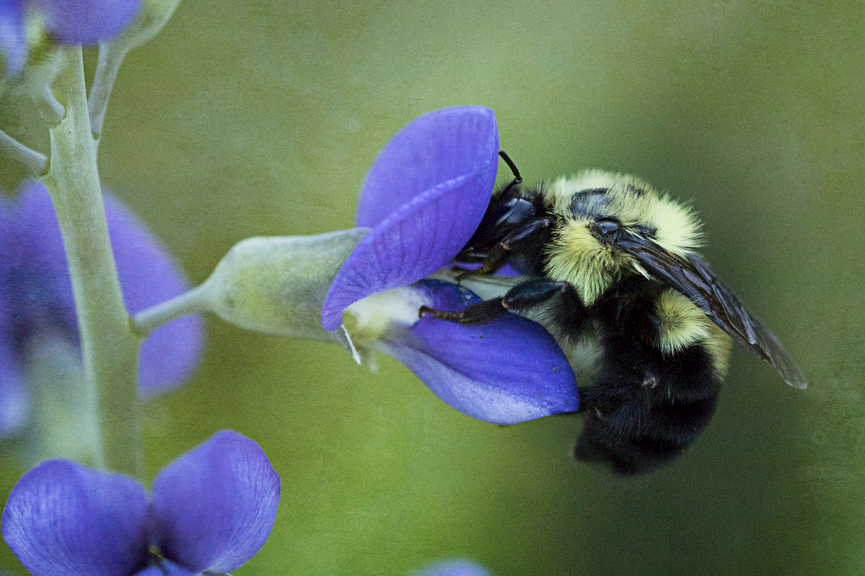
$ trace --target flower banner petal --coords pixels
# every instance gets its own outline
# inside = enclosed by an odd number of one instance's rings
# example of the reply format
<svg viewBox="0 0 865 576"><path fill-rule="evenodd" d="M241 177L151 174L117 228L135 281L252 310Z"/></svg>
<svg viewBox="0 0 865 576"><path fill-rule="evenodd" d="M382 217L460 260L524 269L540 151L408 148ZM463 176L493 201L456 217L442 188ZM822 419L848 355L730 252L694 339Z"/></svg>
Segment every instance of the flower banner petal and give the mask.
<svg viewBox="0 0 865 576"><path fill-rule="evenodd" d="M157 546L166 558L195 573L206 571L222 574L233 571L254 556L267 540L274 523L280 495L280 480L261 448L253 441L233 431L221 431L202 444L172 462L161 471L153 483L154 528Z"/></svg>
<svg viewBox="0 0 865 576"><path fill-rule="evenodd" d="M27 472L11 491L2 516L2 536L16 556L33 576L54 576L58 574L73 576L114 576L132 574L146 565L148 547L147 532L147 500L143 487L132 479L122 475L88 469L67 460L49 460Z"/></svg>
<svg viewBox="0 0 865 576"><path fill-rule="evenodd" d="M460 107L446 109L428 114L414 121L395 136L382 152L371 169L363 186L358 211L357 225L376 226L351 254L336 277L327 295L322 312L322 326L327 330L334 330L340 325L342 311L349 305L367 296L422 279L451 261L474 233L489 203L497 169L498 135L493 112L483 107Z"/></svg>
<svg viewBox="0 0 865 576"><path fill-rule="evenodd" d="M382 150L365 177L359 196L356 217L356 226L375 227L401 206L409 202L419 194L449 180L491 168L493 180L496 173L499 142L494 113L491 109L479 106L459 106L433 111L418 117L395 134ZM483 199L484 211L489 202L494 181L490 181L487 197Z"/></svg>
<svg viewBox="0 0 865 576"><path fill-rule="evenodd" d="M481 420L498 424L512 424L558 413L577 411L578 395L574 373L562 351L552 336L539 324L513 314L508 314L492 322L475 325L462 325L425 316L408 330L395 331L380 344L382 351L408 367L444 402L463 413ZM480 300L466 289L448 283L430 280L418 283L431 291L436 310L458 311Z"/></svg>

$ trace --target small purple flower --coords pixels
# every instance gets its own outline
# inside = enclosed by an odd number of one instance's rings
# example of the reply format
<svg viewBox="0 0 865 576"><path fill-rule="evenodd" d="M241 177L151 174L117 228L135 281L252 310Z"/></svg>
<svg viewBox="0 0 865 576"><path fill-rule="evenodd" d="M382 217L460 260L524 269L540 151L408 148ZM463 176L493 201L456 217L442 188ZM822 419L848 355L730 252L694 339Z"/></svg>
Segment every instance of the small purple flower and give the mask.
<svg viewBox="0 0 865 576"><path fill-rule="evenodd" d="M19 560L35 576L71 575L116 576L175 574L227 573L240 567L260 550L272 530L279 502L280 478L257 443L233 431L220 431L204 443L174 460L157 475L150 499L139 482L119 474L89 469L67 460L49 460L28 471L14 487L6 503L0 527L4 539ZM151 557L150 546L155 546L160 558Z"/></svg>
<svg viewBox="0 0 865 576"><path fill-rule="evenodd" d="M356 225L373 228L346 260L327 293L322 311L322 326L327 330L337 330L346 314L348 332L359 348L365 345L393 357L411 369L435 393L450 406L472 417L500 424L511 424L552 414L577 410L578 398L574 374L558 344L539 324L512 314L483 325L464 326L417 315L421 305L448 311L459 311L478 299L473 293L450 282L422 280L450 263L471 237L482 218L490 200L498 162L498 134L493 110L481 107L454 107L431 112L413 121L393 137L374 162L361 188Z"/></svg>
<svg viewBox="0 0 865 576"><path fill-rule="evenodd" d="M489 572L481 566L473 561L461 559L448 559L433 564L411 574L411 576L492 576Z"/></svg>
<svg viewBox="0 0 865 576"><path fill-rule="evenodd" d="M0 49L6 61L6 75L16 75L23 67L26 56L25 20L30 12L41 17L47 30L62 44L80 44L89 45L108 40L117 35L130 23L138 11L141 4L141 0L0 0Z"/></svg>
<svg viewBox="0 0 865 576"><path fill-rule="evenodd" d="M27 402L25 367L29 344L37 337L47 336L64 339L77 345L79 338L70 279L58 223L48 191L42 184L34 181L26 185L15 200L0 199L0 438L20 428L26 422ZM107 192L104 198L108 228L126 306L132 314L187 291L187 283L179 268L159 242L136 217ZM187 378L199 360L203 338L200 318L191 316L176 320L157 329L142 343L139 370L141 394L152 394L178 384Z"/></svg>

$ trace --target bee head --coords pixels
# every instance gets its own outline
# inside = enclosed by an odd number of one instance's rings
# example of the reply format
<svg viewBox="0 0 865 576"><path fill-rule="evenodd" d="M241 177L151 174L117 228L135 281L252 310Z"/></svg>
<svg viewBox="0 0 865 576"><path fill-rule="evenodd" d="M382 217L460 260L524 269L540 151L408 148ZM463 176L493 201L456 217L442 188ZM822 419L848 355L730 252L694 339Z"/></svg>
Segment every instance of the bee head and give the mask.
<svg viewBox="0 0 865 576"><path fill-rule="evenodd" d="M562 178L552 183L546 190L546 200L560 220L548 249L548 271L552 277L566 279L576 286L584 303L590 305L625 274L650 275L634 256L633 246L638 245L684 257L699 244L699 222L689 209L659 194L648 184L634 177L596 170L591 170L570 178Z"/></svg>

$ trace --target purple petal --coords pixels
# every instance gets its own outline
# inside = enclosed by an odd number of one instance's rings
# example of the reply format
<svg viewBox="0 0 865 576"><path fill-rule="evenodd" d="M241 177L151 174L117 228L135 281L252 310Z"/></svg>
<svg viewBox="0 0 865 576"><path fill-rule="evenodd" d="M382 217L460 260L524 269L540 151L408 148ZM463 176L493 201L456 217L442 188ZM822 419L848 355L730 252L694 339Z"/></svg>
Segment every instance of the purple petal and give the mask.
<svg viewBox="0 0 865 576"><path fill-rule="evenodd" d="M225 573L235 570L255 555L265 542L273 526L279 501L280 481L261 448L253 441L233 431L223 431L171 463L158 474L153 485L153 505L157 546L165 557L196 573L206 571Z"/></svg>
<svg viewBox="0 0 865 576"><path fill-rule="evenodd" d="M188 571L168 561L163 561L156 565L152 565L143 571L136 573L136 576L196 576L196 574Z"/></svg>
<svg viewBox="0 0 865 576"><path fill-rule="evenodd" d="M36 0L46 20L46 26L63 44L93 44L110 39L120 33L132 20L138 11L141 0Z"/></svg>
<svg viewBox="0 0 865 576"><path fill-rule="evenodd" d="M132 479L121 475L91 470L66 460L51 460L42 463L25 474L13 489L6 503L2 518L2 534L5 541L25 567L35 576L53 576L59 574L74 576L114 576L132 574L145 565L148 550L147 529L147 500L143 487Z"/></svg>
<svg viewBox="0 0 865 576"><path fill-rule="evenodd" d="M24 376L16 343L20 338L16 320L21 312L22 304L10 261L15 255L11 249L14 245L17 235L10 222L8 204L4 198L0 197L0 440L20 430L26 422L28 403Z"/></svg>
<svg viewBox="0 0 865 576"><path fill-rule="evenodd" d="M18 74L24 66L26 55L26 46L24 38L24 30L23 7L21 0L0 0L0 53L5 61L5 75L12 76Z"/></svg>
<svg viewBox="0 0 865 576"><path fill-rule="evenodd" d="M350 304L367 296L422 279L451 261L470 238L480 222L490 199L497 167L498 135L493 111L482 107L456 107L433 112L416 119L392 138L371 167L362 188L358 210L357 225L375 227L355 249L337 275L326 297L322 312L322 326L333 331L340 325L342 311Z"/></svg>
<svg viewBox="0 0 865 576"><path fill-rule="evenodd" d="M49 193L41 183L32 180L20 192L16 200L3 206L4 217L1 224L7 233L7 240L0 252L3 284L0 289L8 294L6 302L11 302L14 312L3 328L18 335L19 342L36 332L46 329L57 330L74 343L79 340L71 282L59 227Z"/></svg>
<svg viewBox="0 0 865 576"><path fill-rule="evenodd" d="M0 225L11 231L8 246L0 249L1 291L13 291L17 299L17 330L23 334L45 327L59 328L70 340L78 342L78 335L70 277L56 215L47 189L40 183L33 181L21 190L17 206L4 207L5 216ZM180 269L167 251L142 222L116 199L106 192L104 198L108 228L126 306L131 314L185 292L188 284ZM151 393L182 382L191 372L199 361L203 341L201 321L198 317L190 316L175 320L153 331L142 344L139 366L139 380L142 393Z"/></svg>
<svg viewBox="0 0 865 576"><path fill-rule="evenodd" d="M478 106L461 106L437 110L418 117L393 136L377 157L366 176L360 192L356 217L356 227L375 227L387 218L391 213L423 192L456 177L491 169L494 177L497 166L498 136L494 113L491 109ZM483 199L484 210L489 201L488 197ZM492 183L488 192L492 192Z"/></svg>
<svg viewBox="0 0 865 576"><path fill-rule="evenodd" d="M0 344L0 440L21 430L26 423L28 408L28 398L26 392L25 379L18 361L11 350L7 346Z"/></svg>
<svg viewBox="0 0 865 576"><path fill-rule="evenodd" d="M489 323L466 326L425 316L408 330L394 332L389 339L381 344L383 351L409 368L440 398L450 406L465 414L484 421L500 424L512 424L558 413L577 411L578 395L574 374L563 352L550 334L538 324L513 314L507 315ZM436 310L458 311L479 299L464 288L438 281L425 281L418 284L429 288Z"/></svg>
<svg viewBox="0 0 865 576"><path fill-rule="evenodd" d="M492 576L489 572L481 566L473 561L460 559L449 559L433 564L411 574L411 576Z"/></svg>

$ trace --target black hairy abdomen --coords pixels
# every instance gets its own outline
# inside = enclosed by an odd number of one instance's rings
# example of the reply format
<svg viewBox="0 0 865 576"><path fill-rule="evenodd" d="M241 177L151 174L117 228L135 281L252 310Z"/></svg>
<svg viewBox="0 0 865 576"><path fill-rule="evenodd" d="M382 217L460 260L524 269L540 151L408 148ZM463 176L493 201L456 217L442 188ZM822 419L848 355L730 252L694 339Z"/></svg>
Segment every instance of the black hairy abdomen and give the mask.
<svg viewBox="0 0 865 576"><path fill-rule="evenodd" d="M678 457L692 444L709 423L716 406L721 383L709 354L701 345L690 346L673 355L664 357L659 350L632 337L614 335L606 338L598 382L593 386L581 388L581 410L588 414L574 454L580 460L607 463L616 473L633 474L649 471Z"/></svg>

